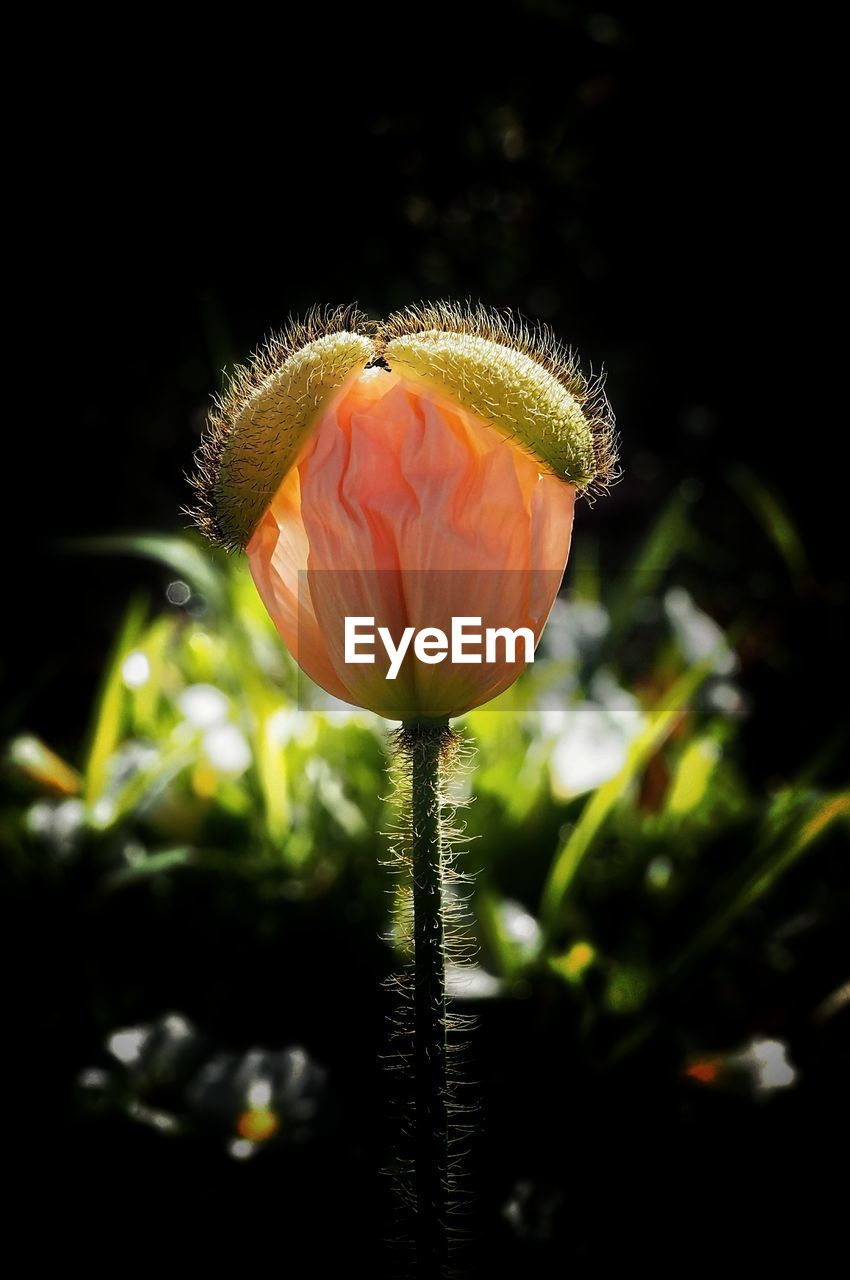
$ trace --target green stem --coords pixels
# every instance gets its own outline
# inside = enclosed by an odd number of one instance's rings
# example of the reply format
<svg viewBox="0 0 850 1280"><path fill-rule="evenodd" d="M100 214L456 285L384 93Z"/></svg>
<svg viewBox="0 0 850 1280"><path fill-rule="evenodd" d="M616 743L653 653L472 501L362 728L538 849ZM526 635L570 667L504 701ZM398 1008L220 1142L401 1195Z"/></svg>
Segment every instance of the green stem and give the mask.
<svg viewBox="0 0 850 1280"><path fill-rule="evenodd" d="M450 731L444 725L420 724L405 726L404 735L411 762L411 844L413 891L415 976L414 995L414 1140L413 1149L416 1205L416 1255L418 1280L436 1280L445 1275L447 1260L448 1129L447 1116L445 950L443 911L443 846L440 777L442 757Z"/></svg>

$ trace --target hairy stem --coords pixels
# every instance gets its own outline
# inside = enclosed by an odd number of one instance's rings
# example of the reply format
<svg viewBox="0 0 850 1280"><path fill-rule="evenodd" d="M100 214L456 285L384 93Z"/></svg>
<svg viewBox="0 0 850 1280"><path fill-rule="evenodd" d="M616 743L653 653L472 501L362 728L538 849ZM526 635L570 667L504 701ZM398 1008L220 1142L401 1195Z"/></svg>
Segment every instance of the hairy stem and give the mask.
<svg viewBox="0 0 850 1280"><path fill-rule="evenodd" d="M413 1149L416 1213L416 1244L417 1274L420 1280L436 1280L445 1275L447 1261L448 1128L447 1117L445 948L443 909L443 854L441 776L441 759L450 730L442 725L410 725L403 730L411 757L411 842L414 920L414 1116Z"/></svg>

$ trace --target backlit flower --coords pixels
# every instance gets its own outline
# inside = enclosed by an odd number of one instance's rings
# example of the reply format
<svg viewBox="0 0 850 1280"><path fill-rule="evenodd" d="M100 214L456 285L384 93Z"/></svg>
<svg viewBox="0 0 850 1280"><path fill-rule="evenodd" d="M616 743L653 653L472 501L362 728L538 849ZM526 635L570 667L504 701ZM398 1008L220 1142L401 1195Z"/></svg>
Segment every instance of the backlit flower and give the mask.
<svg viewBox="0 0 850 1280"><path fill-rule="evenodd" d="M521 639L511 646L504 632L528 631L536 645L558 590L569 552L576 492L608 481L615 463L604 403L555 345L489 314L442 307L404 311L377 328L350 312L332 313L264 349L249 369L241 370L219 408L199 461L200 523L217 541L246 548L252 576L282 639L307 674L332 695L397 720L446 719L485 702L513 684L529 657ZM346 646L345 618L370 620L375 643L359 651L375 660L354 661ZM482 639L455 653L441 650L438 635L452 636L453 620L465 618ZM394 672L390 655L406 638L408 645ZM483 640L488 629L495 634L490 654ZM377 643L383 627L391 643Z"/></svg>

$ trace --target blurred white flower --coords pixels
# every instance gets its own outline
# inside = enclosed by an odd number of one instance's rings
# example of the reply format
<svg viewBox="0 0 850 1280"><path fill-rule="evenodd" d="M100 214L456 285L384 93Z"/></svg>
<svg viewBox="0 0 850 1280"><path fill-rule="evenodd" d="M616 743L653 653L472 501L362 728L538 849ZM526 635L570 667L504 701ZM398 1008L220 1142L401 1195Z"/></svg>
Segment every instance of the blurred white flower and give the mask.
<svg viewBox="0 0 850 1280"><path fill-rule="evenodd" d="M270 740L279 746L284 746L293 741L312 738L315 734L318 719L314 713L292 707L280 707L269 717L267 727Z"/></svg>
<svg viewBox="0 0 850 1280"><path fill-rule="evenodd" d="M613 674L608 669L601 669L594 674L590 684L590 692L594 701L612 713L616 713L617 718L625 723L630 721L639 728L643 722L643 714L638 699L619 684Z"/></svg>
<svg viewBox="0 0 850 1280"><path fill-rule="evenodd" d="M524 960L532 960L539 953L542 937L541 929L536 919L519 903L511 899L504 899L498 907L502 926L506 934Z"/></svg>
<svg viewBox="0 0 850 1280"><path fill-rule="evenodd" d="M550 758L550 773L553 793L560 798L568 798L596 788L615 775L625 764L629 748L643 726L644 718L638 701L617 683L611 675L603 671L595 676L589 687L595 701L587 700L554 712L544 712L546 727L553 728L557 725L557 734Z"/></svg>
<svg viewBox="0 0 850 1280"><path fill-rule="evenodd" d="M730 675L738 669L738 658L728 644L722 630L712 618L697 607L687 591L677 587L667 591L664 598L664 609L678 645L683 655L689 663L697 663L714 657L713 670L719 675Z"/></svg>
<svg viewBox="0 0 850 1280"><path fill-rule="evenodd" d="M207 729L220 724L227 719L230 711L230 701L224 693L214 686L202 683L189 686L181 692L177 700L177 705L189 724L196 729Z"/></svg>
<svg viewBox="0 0 850 1280"><path fill-rule="evenodd" d="M175 1040L187 1038L193 1034L193 1029L185 1017L178 1013L172 1013L164 1017L160 1024L162 1032L170 1039Z"/></svg>
<svg viewBox="0 0 850 1280"><path fill-rule="evenodd" d="M751 1075L753 1087L758 1094L791 1086L798 1074L787 1058L787 1047L782 1041L770 1039L754 1039L742 1052L729 1058L727 1065L745 1070Z"/></svg>
<svg viewBox="0 0 850 1280"><path fill-rule="evenodd" d="M548 619L541 644L545 655L560 661L576 662L592 656L608 633L610 624L607 610L598 602L557 598Z"/></svg>
<svg viewBox="0 0 850 1280"><path fill-rule="evenodd" d="M618 773L625 763L630 739L597 704L587 702L572 708L570 723L556 740L550 759L552 790L557 797L566 798L594 789Z"/></svg>
<svg viewBox="0 0 850 1280"><path fill-rule="evenodd" d="M151 669L148 657L142 651L133 651L127 655L123 662L121 670L123 683L129 688L140 688L150 679Z"/></svg>
<svg viewBox="0 0 850 1280"><path fill-rule="evenodd" d="M246 1101L248 1106L254 1108L265 1108L270 1106L272 1101L272 1087L269 1080L260 1078L253 1080L247 1091Z"/></svg>
<svg viewBox="0 0 850 1280"><path fill-rule="evenodd" d="M237 726L232 724L220 724L206 730L202 739L202 748L210 764L220 773L233 777L241 775L251 765L252 755L250 746L245 736Z"/></svg>
<svg viewBox="0 0 850 1280"><path fill-rule="evenodd" d="M91 810L91 817L92 823L96 828L104 829L110 825L115 816L115 805L112 799L105 795L96 801Z"/></svg>
<svg viewBox="0 0 850 1280"><path fill-rule="evenodd" d="M41 801L31 806L26 815L26 823L29 830L34 834L53 837L61 846L70 845L85 820L86 812L83 801L75 797L56 803Z"/></svg>
<svg viewBox="0 0 850 1280"><path fill-rule="evenodd" d="M736 718L742 718L747 713L747 702L741 691L731 681L718 679L710 682L706 687L703 695L706 707L711 711L719 714Z"/></svg>
<svg viewBox="0 0 850 1280"><path fill-rule="evenodd" d="M469 1000L492 999L502 992L502 983L499 978L485 970L477 964L459 964L447 963L446 968L446 990L449 997L460 1001Z"/></svg>
<svg viewBox="0 0 850 1280"><path fill-rule="evenodd" d="M137 1027L123 1030L112 1034L107 1041L107 1050L120 1062L125 1065L130 1065L138 1061L145 1045L151 1034L149 1027Z"/></svg>
<svg viewBox="0 0 850 1280"><path fill-rule="evenodd" d="M228 1147L228 1152L234 1159L241 1160L245 1160L251 1158L261 1149L261 1145L250 1140L242 1138L230 1140Z"/></svg>

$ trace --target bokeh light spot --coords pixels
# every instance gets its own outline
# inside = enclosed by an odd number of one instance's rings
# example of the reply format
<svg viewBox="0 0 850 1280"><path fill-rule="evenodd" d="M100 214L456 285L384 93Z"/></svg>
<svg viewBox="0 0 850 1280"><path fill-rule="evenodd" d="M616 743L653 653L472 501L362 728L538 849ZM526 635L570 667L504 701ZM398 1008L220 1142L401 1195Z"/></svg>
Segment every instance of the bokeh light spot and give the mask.
<svg viewBox="0 0 850 1280"><path fill-rule="evenodd" d="M647 882L653 890L664 890L669 886L673 872L673 867L669 858L660 855L651 860L647 868L646 875Z"/></svg>
<svg viewBox="0 0 850 1280"><path fill-rule="evenodd" d="M719 1073L719 1069L716 1063L706 1060L692 1062L685 1070L685 1075L703 1084L709 1084L713 1083L717 1080Z"/></svg>
<svg viewBox="0 0 850 1280"><path fill-rule="evenodd" d="M268 1080L258 1079L251 1084L248 1090L248 1103L250 1108L257 1109L268 1108L270 1104L272 1095L271 1085Z"/></svg>
<svg viewBox="0 0 850 1280"><path fill-rule="evenodd" d="M580 980L585 972L596 958L596 950L589 942L582 940L574 944L567 953L552 962L555 968L570 981L575 982Z"/></svg>
<svg viewBox="0 0 850 1280"><path fill-rule="evenodd" d="M122 665L122 680L127 688L141 688L149 679L151 674L150 661L142 651L133 651L127 655Z"/></svg>
<svg viewBox="0 0 850 1280"><path fill-rule="evenodd" d="M268 1106L255 1107L251 1106L241 1114L237 1123L237 1130L241 1137L253 1143L262 1142L269 1139L279 1130L280 1122L275 1112Z"/></svg>
<svg viewBox="0 0 850 1280"><path fill-rule="evenodd" d="M166 590L166 598L172 605L181 606L186 605L191 596L191 590L187 583L180 580L170 582Z"/></svg>

